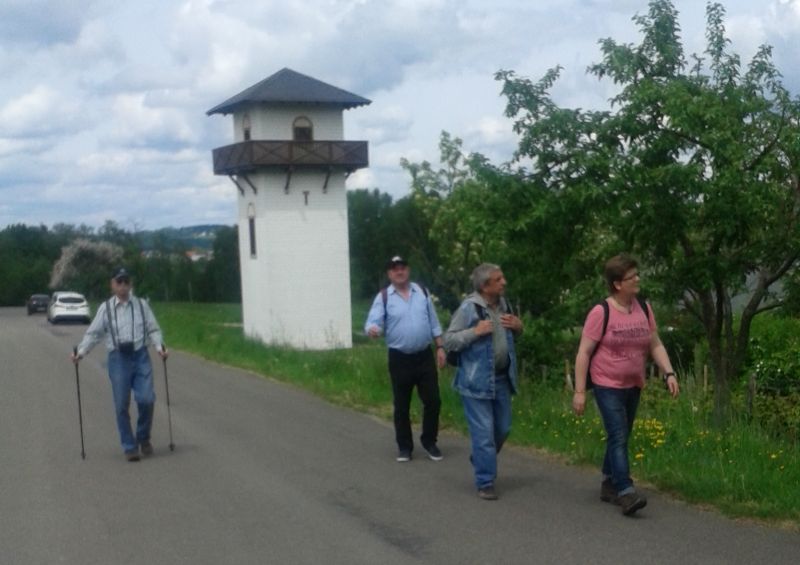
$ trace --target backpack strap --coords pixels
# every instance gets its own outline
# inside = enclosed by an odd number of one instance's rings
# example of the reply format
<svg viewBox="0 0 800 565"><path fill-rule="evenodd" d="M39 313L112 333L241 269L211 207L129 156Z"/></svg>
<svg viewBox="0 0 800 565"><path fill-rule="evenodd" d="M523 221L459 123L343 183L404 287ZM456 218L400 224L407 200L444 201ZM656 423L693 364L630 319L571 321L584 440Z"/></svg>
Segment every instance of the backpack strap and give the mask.
<svg viewBox="0 0 800 565"><path fill-rule="evenodd" d="M644 312L649 326L650 316L650 310L647 302L645 298L638 295L636 295L636 298Z"/></svg>
<svg viewBox="0 0 800 565"><path fill-rule="evenodd" d="M609 306L608 301L604 300L599 303L603 309L603 316L604 314L602 329L601 337L598 343L602 340L606 332L610 315Z"/></svg>
<svg viewBox="0 0 800 565"><path fill-rule="evenodd" d="M382 298L383 308L383 331L386 332L386 325L388 313L387 311L388 295L388 286L381 289L380 293Z"/></svg>
<svg viewBox="0 0 800 565"><path fill-rule="evenodd" d="M383 308L383 327L385 333L388 313L387 307L388 299L388 286L382 288L380 292L382 298ZM426 299L426 312L428 308L427 300L429 297L429 291L425 286L417 284L422 290ZM428 311L428 316L430 320L430 314Z"/></svg>

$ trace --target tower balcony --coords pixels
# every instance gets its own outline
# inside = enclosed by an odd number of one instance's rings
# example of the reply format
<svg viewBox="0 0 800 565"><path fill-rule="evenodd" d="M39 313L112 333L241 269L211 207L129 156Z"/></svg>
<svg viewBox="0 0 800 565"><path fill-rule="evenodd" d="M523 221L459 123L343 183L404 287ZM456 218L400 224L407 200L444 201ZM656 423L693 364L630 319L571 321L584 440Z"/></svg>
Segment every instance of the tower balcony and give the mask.
<svg viewBox="0 0 800 565"><path fill-rule="evenodd" d="M291 141L249 140L213 149L213 163L214 173L218 175L237 175L251 173L263 168L300 169L307 168L342 169L351 172L368 166L368 145L366 141Z"/></svg>

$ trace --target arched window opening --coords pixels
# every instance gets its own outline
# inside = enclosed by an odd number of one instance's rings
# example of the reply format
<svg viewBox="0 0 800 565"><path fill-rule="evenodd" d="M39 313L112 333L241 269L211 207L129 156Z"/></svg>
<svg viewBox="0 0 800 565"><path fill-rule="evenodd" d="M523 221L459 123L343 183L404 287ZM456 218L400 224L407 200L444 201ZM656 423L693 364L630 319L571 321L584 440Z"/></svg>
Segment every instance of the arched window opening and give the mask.
<svg viewBox="0 0 800 565"><path fill-rule="evenodd" d="M311 121L306 117L302 116L295 119L293 125L293 137L294 141L313 141L313 127Z"/></svg>
<svg viewBox="0 0 800 565"><path fill-rule="evenodd" d="M247 141L251 140L251 123L250 119L249 114L244 114L242 121L243 139Z"/></svg>

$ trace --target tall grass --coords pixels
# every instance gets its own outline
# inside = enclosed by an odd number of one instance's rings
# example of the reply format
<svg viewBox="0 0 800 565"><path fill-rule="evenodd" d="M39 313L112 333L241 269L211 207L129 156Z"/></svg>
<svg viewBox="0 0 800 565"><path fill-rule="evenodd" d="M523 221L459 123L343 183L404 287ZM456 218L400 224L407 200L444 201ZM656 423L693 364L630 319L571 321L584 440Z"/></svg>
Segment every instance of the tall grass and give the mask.
<svg viewBox="0 0 800 565"><path fill-rule="evenodd" d="M797 445L773 437L744 421L734 423L722 433L709 425L709 400L700 389L687 388L676 402L660 386L647 386L643 393L631 444L631 465L635 480L644 481L689 502L712 505L729 516L759 518L800 529L800 450ZM366 304L354 304L354 347L349 350L327 351L301 351L265 346L242 336L240 305L157 303L154 307L170 347L189 351L213 361L249 370L308 389L329 401L390 419L392 403L383 342L364 339L361 328L366 314ZM586 414L579 419L571 411L571 393L554 385L523 377L520 394L515 398L512 443L544 449L572 463L598 465L602 459L606 437L595 404L588 402ZM442 399L441 426L463 432L466 428L459 397L449 387L453 369L442 370ZM418 405L414 417L419 420Z"/></svg>

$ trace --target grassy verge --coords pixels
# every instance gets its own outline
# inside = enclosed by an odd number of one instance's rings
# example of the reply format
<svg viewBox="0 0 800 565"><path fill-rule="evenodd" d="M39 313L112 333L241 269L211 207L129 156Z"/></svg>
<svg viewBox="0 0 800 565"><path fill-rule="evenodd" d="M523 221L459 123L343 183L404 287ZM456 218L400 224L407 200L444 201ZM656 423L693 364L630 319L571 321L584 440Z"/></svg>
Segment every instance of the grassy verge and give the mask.
<svg viewBox="0 0 800 565"><path fill-rule="evenodd" d="M701 392L689 390L677 401L672 401L661 387L649 386L644 391L631 446L632 471L636 480L645 481L690 502L714 506L729 516L761 519L800 529L800 450L798 446L769 437L757 428L743 423L735 424L723 434L715 432L708 424L708 402ZM189 351L210 360L242 368L303 387L335 403L390 419L392 406L384 345L361 337L361 325L366 314L363 304L354 307L354 347L350 350L310 352L268 347L242 337L240 307L236 305L157 304L153 305L170 347ZM597 465L603 454L605 437L597 410L590 401L583 419L572 415L570 393L523 378L522 391L514 400L514 428L510 441L518 445L531 446L558 454L571 463ZM459 398L448 386L452 369L443 370L441 426L463 432L466 428Z"/></svg>

